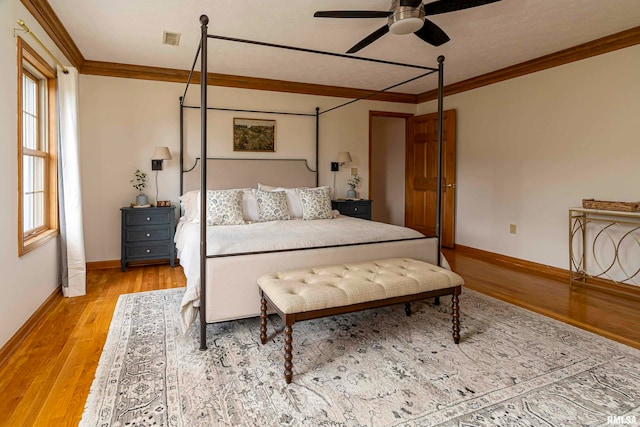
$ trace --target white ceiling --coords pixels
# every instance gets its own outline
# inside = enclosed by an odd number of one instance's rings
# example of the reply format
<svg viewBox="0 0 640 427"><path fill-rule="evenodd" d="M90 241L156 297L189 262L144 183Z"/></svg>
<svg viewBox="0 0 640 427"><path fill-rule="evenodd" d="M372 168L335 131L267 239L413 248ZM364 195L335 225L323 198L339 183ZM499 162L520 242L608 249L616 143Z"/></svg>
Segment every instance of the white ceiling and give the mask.
<svg viewBox="0 0 640 427"><path fill-rule="evenodd" d="M313 18L316 10L389 10L391 0L108 0L49 0L50 4L87 60L111 62L188 70L192 64L199 41L199 15L209 15L209 33L214 34L339 53L343 53L361 39L385 24L386 19L339 19ZM451 41L437 48L425 43L413 35L386 35L354 55L359 56L436 67L436 56L445 55L445 84L450 84L584 43L640 25L640 0L504 0L485 6L428 17L449 35ZM209 39L209 72L309 83L378 90L421 74L417 70ZM418 94L437 87L437 80L433 76L393 89L397 92ZM179 47L161 45L164 30L182 33Z"/></svg>

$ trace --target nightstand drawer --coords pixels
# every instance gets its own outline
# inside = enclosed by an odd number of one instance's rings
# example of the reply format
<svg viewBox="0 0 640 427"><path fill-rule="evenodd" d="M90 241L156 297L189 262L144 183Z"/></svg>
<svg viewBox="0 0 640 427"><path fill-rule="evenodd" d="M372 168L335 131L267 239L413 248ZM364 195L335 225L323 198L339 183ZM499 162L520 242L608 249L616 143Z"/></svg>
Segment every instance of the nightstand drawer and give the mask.
<svg viewBox="0 0 640 427"><path fill-rule="evenodd" d="M134 242L142 242L163 241L161 240L169 241L172 236L172 232L166 227L133 227L131 228L127 228L125 234L125 240L127 243Z"/></svg>
<svg viewBox="0 0 640 427"><path fill-rule="evenodd" d="M126 246L125 253L127 259L134 259L147 258L151 259L162 258L168 258L170 255L170 244L165 243L163 244L133 245Z"/></svg>
<svg viewBox="0 0 640 427"><path fill-rule="evenodd" d="M337 200L332 200L332 209L335 209L339 211L341 215L349 216L369 220L371 220L372 214L372 208L371 210L372 201L367 199L355 200L348 200L341 199Z"/></svg>
<svg viewBox="0 0 640 427"><path fill-rule="evenodd" d="M342 204L339 209L342 214L352 216L357 215L361 215L370 214L370 206L371 206L369 202L361 203L355 202L346 203Z"/></svg>
<svg viewBox="0 0 640 427"><path fill-rule="evenodd" d="M148 211L136 212L130 212L125 217L126 219L125 226L150 225L170 224L173 223L171 215L175 215L173 210L169 210L161 211L154 209L153 210L149 209ZM149 208L138 208L144 210Z"/></svg>

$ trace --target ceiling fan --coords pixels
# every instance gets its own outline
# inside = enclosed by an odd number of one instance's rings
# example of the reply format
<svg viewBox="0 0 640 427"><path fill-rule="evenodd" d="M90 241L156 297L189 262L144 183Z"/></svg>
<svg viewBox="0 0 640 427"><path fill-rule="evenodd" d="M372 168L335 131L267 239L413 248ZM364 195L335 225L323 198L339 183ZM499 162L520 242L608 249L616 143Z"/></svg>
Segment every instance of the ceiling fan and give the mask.
<svg viewBox="0 0 640 427"><path fill-rule="evenodd" d="M501 0L437 0L423 5L422 0L392 0L391 9L386 11L347 10L337 11L321 11L315 12L314 17L327 18L388 18L387 24L370 34L347 51L347 53L354 53L369 45L390 31L395 34L406 34L413 33L422 40L434 46L439 46L451 40L446 33L437 25L424 17L428 16L471 8L495 2Z"/></svg>

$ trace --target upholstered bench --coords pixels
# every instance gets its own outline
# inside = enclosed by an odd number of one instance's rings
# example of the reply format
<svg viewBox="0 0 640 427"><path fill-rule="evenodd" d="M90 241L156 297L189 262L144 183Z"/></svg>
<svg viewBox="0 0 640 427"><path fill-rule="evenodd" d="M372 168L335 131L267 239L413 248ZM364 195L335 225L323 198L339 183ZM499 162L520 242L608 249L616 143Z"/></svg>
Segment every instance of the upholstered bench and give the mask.
<svg viewBox="0 0 640 427"><path fill-rule="evenodd" d="M460 331L458 299L464 280L456 273L428 263L408 258L393 258L368 262L310 268L279 272L262 276L258 280L261 296L260 337L262 345L267 343L267 305L268 303L283 320L285 325L284 350L285 357L284 372L286 383L290 383L292 378L292 326L297 321L307 320L405 302L405 313L411 315L410 302L438 296L452 295L453 340L457 344L460 338Z"/></svg>

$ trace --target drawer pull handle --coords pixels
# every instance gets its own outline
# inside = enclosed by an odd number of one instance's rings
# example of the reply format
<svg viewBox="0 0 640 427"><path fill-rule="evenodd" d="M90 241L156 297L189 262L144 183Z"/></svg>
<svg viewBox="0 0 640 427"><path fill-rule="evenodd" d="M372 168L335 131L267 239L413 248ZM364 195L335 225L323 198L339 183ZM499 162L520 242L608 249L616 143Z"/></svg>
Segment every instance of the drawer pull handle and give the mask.
<svg viewBox="0 0 640 427"><path fill-rule="evenodd" d="M149 253L152 251L149 249L147 249L146 252Z"/></svg>
<svg viewBox="0 0 640 427"><path fill-rule="evenodd" d="M356 207L354 207L354 211L357 212L358 210L358 208Z"/></svg>
<svg viewBox="0 0 640 427"><path fill-rule="evenodd" d="M150 217L147 217L146 220L149 221L150 221Z"/></svg>
<svg viewBox="0 0 640 427"><path fill-rule="evenodd" d="M150 237L150 235L152 234L148 233L147 232L146 237Z"/></svg>

